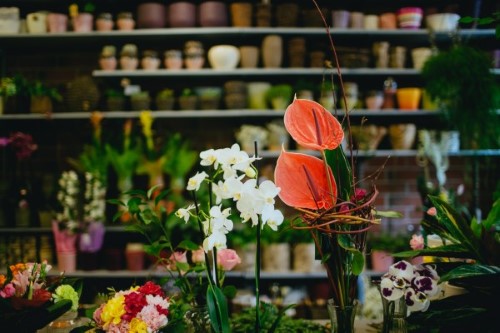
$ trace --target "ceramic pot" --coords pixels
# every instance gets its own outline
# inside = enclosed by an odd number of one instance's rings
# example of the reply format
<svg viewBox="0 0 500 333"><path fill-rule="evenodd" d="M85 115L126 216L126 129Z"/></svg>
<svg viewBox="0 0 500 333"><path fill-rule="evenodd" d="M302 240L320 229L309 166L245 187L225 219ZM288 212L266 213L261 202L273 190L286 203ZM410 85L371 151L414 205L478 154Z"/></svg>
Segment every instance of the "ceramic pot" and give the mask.
<svg viewBox="0 0 500 333"><path fill-rule="evenodd" d="M387 129L383 126L369 125L364 125L362 126L351 126L352 135L353 141L353 146L357 149L364 151L372 151L376 150L379 145L381 141L387 133Z"/></svg>
<svg viewBox="0 0 500 333"><path fill-rule="evenodd" d="M205 60L204 56L195 54L193 55L186 55L185 59L184 60L185 67L190 70L197 70L203 68L205 61Z"/></svg>
<svg viewBox="0 0 500 333"><path fill-rule="evenodd" d="M101 56L99 59L99 65L102 70L115 70L117 67L117 60L115 56L105 56L107 57Z"/></svg>
<svg viewBox="0 0 500 333"><path fill-rule="evenodd" d="M240 58L240 64L242 68L255 68L258 66L259 58L259 48L255 46L242 46L239 48Z"/></svg>
<svg viewBox="0 0 500 333"><path fill-rule="evenodd" d="M121 111L125 110L125 98L121 96L109 96L106 100L106 107L108 111Z"/></svg>
<svg viewBox="0 0 500 333"><path fill-rule="evenodd" d="M93 15L89 13L81 13L72 19L73 29L76 32L91 32L93 29Z"/></svg>
<svg viewBox="0 0 500 333"><path fill-rule="evenodd" d="M145 259L144 245L141 243L128 243L126 246L125 252L126 266L127 270L132 271L139 271L143 270L144 266L144 257Z"/></svg>
<svg viewBox="0 0 500 333"><path fill-rule="evenodd" d="M167 97L169 98L163 97L157 97L155 101L157 109L158 110L173 110L175 101L175 98L173 97Z"/></svg>
<svg viewBox="0 0 500 333"><path fill-rule="evenodd" d="M179 1L181 2L175 2L170 4L168 12L169 22L171 27L175 28L188 27L192 27L196 26L196 6L189 2L185 2Z"/></svg>
<svg viewBox="0 0 500 333"><path fill-rule="evenodd" d="M166 20L167 16L166 11L166 6L163 4L155 2L149 2L147 3L142 3L137 6L137 27L141 29L162 28L166 26Z"/></svg>
<svg viewBox="0 0 500 333"><path fill-rule="evenodd" d="M325 52L321 51L314 51L310 52L310 67L315 68L323 68L325 65Z"/></svg>
<svg viewBox="0 0 500 333"><path fill-rule="evenodd" d="M390 49L389 62L391 68L401 68L399 69L405 68L406 64L406 55L407 51L405 47L401 46L395 46Z"/></svg>
<svg viewBox="0 0 500 333"><path fill-rule="evenodd" d="M371 254L371 256L372 270L376 272L387 272L392 264L394 263L394 259L390 253L386 251L377 250L373 250Z"/></svg>
<svg viewBox="0 0 500 333"><path fill-rule="evenodd" d="M135 21L131 12L122 12L118 14L117 20L116 22L118 30L127 31L133 30L135 27Z"/></svg>
<svg viewBox="0 0 500 333"><path fill-rule="evenodd" d="M177 70L182 68L183 64L182 55L182 51L180 50L169 50L165 52L164 60L164 64L165 68Z"/></svg>
<svg viewBox="0 0 500 333"><path fill-rule="evenodd" d="M293 252L293 271L298 272L302 272L306 273L311 272L318 272L324 270L320 260L315 260L315 251L316 251L314 243L299 243L294 245Z"/></svg>
<svg viewBox="0 0 500 333"><path fill-rule="evenodd" d="M451 31L455 30L458 26L459 21L460 17L458 14L452 13L438 13L436 14L431 14L426 16L426 24L427 28L433 31Z"/></svg>
<svg viewBox="0 0 500 333"><path fill-rule="evenodd" d="M423 12L422 8L416 7L404 7L399 9L397 13L397 19L399 27L403 29L416 29L420 28L423 16Z"/></svg>
<svg viewBox="0 0 500 333"><path fill-rule="evenodd" d="M302 21L304 26L307 27L320 27L324 28L324 23L321 17L318 13L318 9L304 9L302 12ZM327 24L331 24L328 22L332 17L332 16L329 10L325 8L321 8L320 10L327 21Z"/></svg>
<svg viewBox="0 0 500 333"><path fill-rule="evenodd" d="M379 42L377 42L373 43L372 50L375 61L375 67L378 68L388 68L389 64L389 46L390 46L389 42L383 41Z"/></svg>
<svg viewBox="0 0 500 333"><path fill-rule="evenodd" d="M365 15L363 21L363 28L369 30L375 30L379 28L379 17L376 15Z"/></svg>
<svg viewBox="0 0 500 333"><path fill-rule="evenodd" d="M51 33L57 33L66 32L67 30L68 20L68 16L64 14L58 13L51 13L47 14L47 24L48 32Z"/></svg>
<svg viewBox="0 0 500 333"><path fill-rule="evenodd" d="M394 150L406 150L411 149L415 141L416 133L416 126L413 124L394 124L389 126L389 132L391 145Z"/></svg>
<svg viewBox="0 0 500 333"><path fill-rule="evenodd" d="M180 96L179 99L179 106L181 110L196 110L197 108L198 101L198 97L196 96Z"/></svg>
<svg viewBox="0 0 500 333"><path fill-rule="evenodd" d="M332 11L332 23L334 28L348 28L349 24L349 19L350 15L349 11L343 10L336 10Z"/></svg>
<svg viewBox="0 0 500 333"><path fill-rule="evenodd" d="M399 109L406 110L415 110L419 108L422 92L421 88L411 87L408 88L398 88L396 92L396 97L398 104Z"/></svg>
<svg viewBox="0 0 500 333"><path fill-rule="evenodd" d="M305 38L301 37L297 37L289 40L288 45L288 63L289 67L305 67L306 46L306 42Z"/></svg>
<svg viewBox="0 0 500 333"><path fill-rule="evenodd" d="M230 4L231 22L234 27L252 27L253 7L252 3L238 2Z"/></svg>
<svg viewBox="0 0 500 333"><path fill-rule="evenodd" d="M267 109L267 103L266 96L267 92L271 86L271 84L267 82L249 82L247 85L248 96L249 100L249 109Z"/></svg>
<svg viewBox="0 0 500 333"><path fill-rule="evenodd" d="M198 13L199 23L201 27L223 27L228 25L227 8L225 3L221 1L205 1L200 4L198 8Z"/></svg>
<svg viewBox="0 0 500 333"><path fill-rule="evenodd" d="M424 47L420 47L422 48L416 48L412 49L411 53L413 65L414 69L421 70L423 67L426 61L430 58L432 54L432 50L430 48Z"/></svg>
<svg viewBox="0 0 500 333"><path fill-rule="evenodd" d="M0 33L5 34L12 34L19 33L21 29L20 11L18 7L0 7Z"/></svg>
<svg viewBox="0 0 500 333"><path fill-rule="evenodd" d="M276 25L279 27L294 27L298 26L299 10L299 5L295 3L283 3L277 5L275 14L276 20Z"/></svg>
<svg viewBox="0 0 500 333"><path fill-rule="evenodd" d="M125 56L121 56L119 61L120 63L120 68L123 70L135 70L138 68L139 62L137 57Z"/></svg>
<svg viewBox="0 0 500 333"><path fill-rule="evenodd" d="M248 107L247 94L245 93L231 93L226 95L224 98L224 101L227 109L244 109Z"/></svg>
<svg viewBox="0 0 500 333"><path fill-rule="evenodd" d="M351 12L350 15L349 23L349 27L355 29L360 29L364 28L364 14L361 12Z"/></svg>
<svg viewBox="0 0 500 333"><path fill-rule="evenodd" d="M397 27L397 23L396 14L391 12L386 12L388 13L382 13L379 17L379 27L382 29L396 29Z"/></svg>
<svg viewBox="0 0 500 333"><path fill-rule="evenodd" d="M269 35L264 38L261 49L262 53L263 66L266 68L276 68L281 67L283 55L283 41L281 36L277 35Z"/></svg>
<svg viewBox="0 0 500 333"><path fill-rule="evenodd" d="M30 109L30 113L35 113L50 114L52 111L53 106L52 101L49 96L31 96Z"/></svg>
<svg viewBox="0 0 500 333"><path fill-rule="evenodd" d="M155 70L159 68L160 64L160 60L156 51L152 50L146 50L143 52L143 56L141 60L141 67L145 70Z"/></svg>
<svg viewBox="0 0 500 333"><path fill-rule="evenodd" d="M46 33L47 31L47 13L41 12L34 12L36 13L31 13L27 14L26 19L27 28L29 33Z"/></svg>
<svg viewBox="0 0 500 333"><path fill-rule="evenodd" d="M212 68L216 69L227 70L236 68L239 62L240 58L240 54L238 48L232 45L217 45L210 48L207 55L210 64Z"/></svg>
<svg viewBox="0 0 500 333"><path fill-rule="evenodd" d="M287 243L272 243L263 247L263 252L262 259L263 270L270 272L286 272L290 270L290 245Z"/></svg>
<svg viewBox="0 0 500 333"><path fill-rule="evenodd" d="M97 32L98 31L109 31L113 30L114 24L113 17L111 13L105 13L100 13L96 19L95 24Z"/></svg>
<svg viewBox="0 0 500 333"><path fill-rule="evenodd" d="M259 27L270 27L271 25L271 16L272 18L271 9L271 4L260 3L256 5L256 26Z"/></svg>
<svg viewBox="0 0 500 333"><path fill-rule="evenodd" d="M77 257L76 252L57 252L57 255L58 269L60 272L71 273L76 271L76 259Z"/></svg>
<svg viewBox="0 0 500 333"><path fill-rule="evenodd" d="M383 91L375 91L371 90L373 91L369 91L365 97L365 104L367 109L374 110L378 110L382 107L384 99Z"/></svg>

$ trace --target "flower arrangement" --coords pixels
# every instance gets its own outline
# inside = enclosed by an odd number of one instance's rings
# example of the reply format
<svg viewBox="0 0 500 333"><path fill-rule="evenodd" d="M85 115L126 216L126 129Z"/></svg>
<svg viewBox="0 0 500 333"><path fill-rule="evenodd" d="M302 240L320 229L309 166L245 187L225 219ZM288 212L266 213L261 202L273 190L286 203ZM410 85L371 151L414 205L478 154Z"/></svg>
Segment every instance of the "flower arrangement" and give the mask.
<svg viewBox="0 0 500 333"><path fill-rule="evenodd" d="M407 306L407 316L412 312L421 311L426 311L429 307L431 298L437 296L440 290L438 286L439 277L435 269L429 265L420 265L414 266L409 262L402 260L392 265L387 273L383 275L380 285L381 296L390 301L394 301L403 297Z"/></svg>
<svg viewBox="0 0 500 333"><path fill-rule="evenodd" d="M63 277L59 277L50 281L47 277L47 273L51 270L51 266L45 262L41 263L18 263L9 267L6 275L0 274L0 318L2 318L2 327L13 329L17 331L32 331L41 328L64 313L69 310L77 311L81 289L81 282L67 280Z"/></svg>
<svg viewBox="0 0 500 333"><path fill-rule="evenodd" d="M148 280L144 285L133 287L128 290L113 292L109 299L104 303L94 312L93 316L95 328L99 331L110 332L158 332L169 323L169 313L170 301L160 286Z"/></svg>

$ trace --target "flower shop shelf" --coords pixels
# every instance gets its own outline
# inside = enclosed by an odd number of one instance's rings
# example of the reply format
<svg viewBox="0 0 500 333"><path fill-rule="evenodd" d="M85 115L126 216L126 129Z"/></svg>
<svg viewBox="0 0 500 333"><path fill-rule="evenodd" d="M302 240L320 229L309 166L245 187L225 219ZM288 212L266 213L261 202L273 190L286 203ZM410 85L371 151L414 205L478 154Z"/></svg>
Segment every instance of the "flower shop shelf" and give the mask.
<svg viewBox="0 0 500 333"><path fill-rule="evenodd" d="M15 228L7 227L0 227L0 235L26 234L51 234L53 230L49 227L13 227ZM125 226L106 226L106 232L113 233L122 233L129 232L125 230Z"/></svg>
<svg viewBox="0 0 500 333"><path fill-rule="evenodd" d="M69 44L80 47L100 41L108 43L111 39L115 42L153 41L158 40L162 41L177 40L182 37L189 38L195 36L199 39L210 40L223 38L227 41L240 42L242 37L260 37L271 34L276 34L284 36L295 36L322 37L327 31L323 28L309 28L305 27L295 28L273 27L264 28L256 27L241 28L235 27L204 27L202 28L173 28L151 29L138 29L130 31L121 31L117 30L104 32L96 31L82 33L78 32L49 33L31 34L25 33L0 35L0 40L3 47L17 47L32 43L42 42L47 46L67 47ZM422 29L379 29L375 30L359 29L349 29L331 28L330 32L336 41L352 41L352 36L357 39L376 40L381 38L404 42L411 38L412 42L418 44L428 44L431 34L430 30ZM466 38L488 38L495 35L495 29L463 29L458 32L459 36ZM451 34L446 32L433 33L433 38L438 42L447 42L451 40Z"/></svg>

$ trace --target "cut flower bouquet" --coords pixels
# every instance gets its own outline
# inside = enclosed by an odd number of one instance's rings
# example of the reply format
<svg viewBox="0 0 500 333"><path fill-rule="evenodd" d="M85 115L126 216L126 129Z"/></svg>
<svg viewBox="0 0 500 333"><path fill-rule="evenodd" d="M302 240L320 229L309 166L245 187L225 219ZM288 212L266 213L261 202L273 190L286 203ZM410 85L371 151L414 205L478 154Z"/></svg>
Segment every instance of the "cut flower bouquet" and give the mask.
<svg viewBox="0 0 500 333"><path fill-rule="evenodd" d="M2 320L2 327L18 331L33 331L43 327L69 310L76 311L78 307L79 295L81 292L81 283L74 280L67 279L63 277L57 277L51 280L48 279L47 274L52 266L44 262L42 263L18 263L9 267L6 275L0 274L0 317Z"/></svg>

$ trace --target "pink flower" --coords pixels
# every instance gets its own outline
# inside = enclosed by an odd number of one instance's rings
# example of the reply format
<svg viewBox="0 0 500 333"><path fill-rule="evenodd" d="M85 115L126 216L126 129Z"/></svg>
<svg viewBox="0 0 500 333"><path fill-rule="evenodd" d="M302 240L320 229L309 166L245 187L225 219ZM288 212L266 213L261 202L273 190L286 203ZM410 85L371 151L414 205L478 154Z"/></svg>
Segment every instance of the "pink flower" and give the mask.
<svg viewBox="0 0 500 333"><path fill-rule="evenodd" d="M167 316L158 312L157 307L153 304L149 304L144 307L138 315L137 318L143 320L151 331L156 332L161 328L167 325L168 321Z"/></svg>
<svg viewBox="0 0 500 333"><path fill-rule="evenodd" d="M355 190L355 193L352 199L355 203L356 202L360 201L364 199L367 193L367 189L357 188Z"/></svg>
<svg viewBox="0 0 500 333"><path fill-rule="evenodd" d="M103 303L95 310L93 315L93 319L98 327L102 328L104 323L101 318L101 314L103 310L104 306L105 308L106 303Z"/></svg>
<svg viewBox="0 0 500 333"><path fill-rule="evenodd" d="M9 298L13 296L14 296L16 290L12 283L10 283L6 285L5 286L1 291L0 289L0 297L5 298Z"/></svg>
<svg viewBox="0 0 500 333"><path fill-rule="evenodd" d="M192 259L193 263L197 264L204 263L205 259L205 253L202 247L200 249L193 251L192 252Z"/></svg>
<svg viewBox="0 0 500 333"><path fill-rule="evenodd" d="M169 258L169 262L168 269L173 270L177 270L176 262L183 263L187 263L187 253L185 250L184 252L180 251L175 251Z"/></svg>
<svg viewBox="0 0 500 333"><path fill-rule="evenodd" d="M427 214L431 216L435 216L437 215L437 211L435 207L432 207L427 210Z"/></svg>
<svg viewBox="0 0 500 333"><path fill-rule="evenodd" d="M412 238L410 241L410 247L414 250L419 250L424 248L424 240L422 235L418 235L414 234L413 236L412 234Z"/></svg>
<svg viewBox="0 0 500 333"><path fill-rule="evenodd" d="M241 263L241 259L235 251L231 249L222 249L217 252L217 258L218 266L222 268L226 271L230 271L231 270L237 265Z"/></svg>

